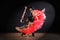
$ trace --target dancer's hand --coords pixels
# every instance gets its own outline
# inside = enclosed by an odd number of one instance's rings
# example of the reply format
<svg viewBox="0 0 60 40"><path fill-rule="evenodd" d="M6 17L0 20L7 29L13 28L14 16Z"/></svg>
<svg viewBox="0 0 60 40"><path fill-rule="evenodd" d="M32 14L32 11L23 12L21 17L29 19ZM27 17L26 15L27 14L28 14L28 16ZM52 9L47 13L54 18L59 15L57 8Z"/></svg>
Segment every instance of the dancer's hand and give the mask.
<svg viewBox="0 0 60 40"><path fill-rule="evenodd" d="M25 9L27 9L27 6L25 6Z"/></svg>
<svg viewBox="0 0 60 40"><path fill-rule="evenodd" d="M19 21L22 23L22 20Z"/></svg>

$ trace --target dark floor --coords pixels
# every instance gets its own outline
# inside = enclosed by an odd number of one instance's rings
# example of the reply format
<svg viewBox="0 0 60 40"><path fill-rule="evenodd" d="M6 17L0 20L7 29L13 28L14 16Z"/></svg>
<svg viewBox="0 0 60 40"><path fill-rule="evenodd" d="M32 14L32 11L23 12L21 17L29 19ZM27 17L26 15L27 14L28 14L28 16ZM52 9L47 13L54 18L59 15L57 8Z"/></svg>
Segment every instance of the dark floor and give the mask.
<svg viewBox="0 0 60 40"><path fill-rule="evenodd" d="M34 38L33 36L28 37L24 36L21 36L21 33L0 33L0 40L60 40L60 34L55 34L49 33L43 34L45 33L35 33L35 34Z"/></svg>

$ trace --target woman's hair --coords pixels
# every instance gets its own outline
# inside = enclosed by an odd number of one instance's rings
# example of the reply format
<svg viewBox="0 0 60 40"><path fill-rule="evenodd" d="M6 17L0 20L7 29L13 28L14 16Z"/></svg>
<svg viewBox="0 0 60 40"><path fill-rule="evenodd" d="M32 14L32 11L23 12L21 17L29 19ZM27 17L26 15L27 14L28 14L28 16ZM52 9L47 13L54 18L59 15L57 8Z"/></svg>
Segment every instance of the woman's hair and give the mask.
<svg viewBox="0 0 60 40"><path fill-rule="evenodd" d="M33 11L35 8L31 6L26 8L28 8L28 9L32 8Z"/></svg>

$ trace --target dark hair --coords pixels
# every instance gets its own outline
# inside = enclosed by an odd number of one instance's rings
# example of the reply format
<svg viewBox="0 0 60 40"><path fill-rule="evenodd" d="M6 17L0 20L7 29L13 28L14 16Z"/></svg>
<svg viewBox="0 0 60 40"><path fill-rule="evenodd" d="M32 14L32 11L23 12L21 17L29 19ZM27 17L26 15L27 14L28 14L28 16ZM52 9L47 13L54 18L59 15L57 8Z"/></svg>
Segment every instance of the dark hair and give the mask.
<svg viewBox="0 0 60 40"><path fill-rule="evenodd" d="M27 9L28 9L32 8L34 11L34 7L30 6L28 6Z"/></svg>

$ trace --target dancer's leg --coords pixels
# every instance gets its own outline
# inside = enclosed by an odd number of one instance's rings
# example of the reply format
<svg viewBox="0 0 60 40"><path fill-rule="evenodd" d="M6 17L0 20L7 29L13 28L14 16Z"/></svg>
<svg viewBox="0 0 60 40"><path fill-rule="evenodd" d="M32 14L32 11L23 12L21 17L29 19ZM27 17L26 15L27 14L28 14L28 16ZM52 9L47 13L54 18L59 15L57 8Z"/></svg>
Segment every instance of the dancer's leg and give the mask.
<svg viewBox="0 0 60 40"><path fill-rule="evenodd" d="M21 31L23 29L19 27L16 27L17 32L18 31Z"/></svg>

